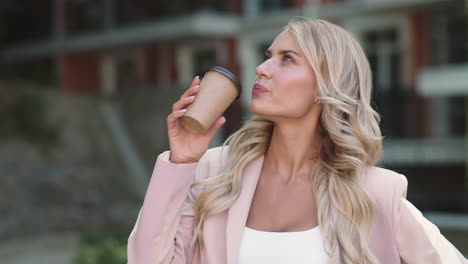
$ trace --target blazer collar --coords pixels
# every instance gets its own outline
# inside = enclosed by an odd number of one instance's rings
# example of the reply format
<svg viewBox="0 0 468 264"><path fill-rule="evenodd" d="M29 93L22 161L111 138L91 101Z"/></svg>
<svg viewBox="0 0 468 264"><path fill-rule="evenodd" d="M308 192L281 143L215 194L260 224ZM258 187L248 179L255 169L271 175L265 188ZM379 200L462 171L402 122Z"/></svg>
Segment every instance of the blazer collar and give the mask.
<svg viewBox="0 0 468 264"><path fill-rule="evenodd" d="M261 155L247 164L242 174L242 189L238 198L228 210L226 235L227 257L227 264L237 264L241 239L246 223L251 204L263 165L264 155Z"/></svg>
<svg viewBox="0 0 468 264"><path fill-rule="evenodd" d="M227 260L227 264L237 264L241 240L242 236L250 209L252 201L263 165L265 155L263 154L247 164L242 174L242 189L238 198L228 210L226 233ZM359 179L362 184L367 176L367 169L365 169L359 173ZM330 210L331 208L332 221L336 221L337 210L332 204Z"/></svg>

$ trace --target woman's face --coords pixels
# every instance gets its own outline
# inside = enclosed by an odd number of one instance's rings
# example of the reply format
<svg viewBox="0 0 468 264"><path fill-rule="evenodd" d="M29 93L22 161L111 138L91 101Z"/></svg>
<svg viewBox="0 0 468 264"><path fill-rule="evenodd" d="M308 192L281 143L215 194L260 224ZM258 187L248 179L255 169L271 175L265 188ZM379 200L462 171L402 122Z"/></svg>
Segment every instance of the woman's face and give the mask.
<svg viewBox="0 0 468 264"><path fill-rule="evenodd" d="M251 112L273 121L285 118L288 119L292 118L297 119L303 117L312 111L315 105L316 79L312 68L303 53L297 45L295 39L292 34L286 30L279 34L266 52L265 61L256 68L257 79L255 83L264 87L267 91L263 93L253 93L249 104L249 108Z"/></svg>

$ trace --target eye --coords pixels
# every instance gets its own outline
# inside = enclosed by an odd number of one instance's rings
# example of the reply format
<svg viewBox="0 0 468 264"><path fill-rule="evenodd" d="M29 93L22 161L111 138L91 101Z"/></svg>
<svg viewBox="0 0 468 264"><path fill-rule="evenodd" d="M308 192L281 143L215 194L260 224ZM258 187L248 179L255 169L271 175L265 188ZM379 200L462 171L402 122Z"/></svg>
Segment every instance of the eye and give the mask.
<svg viewBox="0 0 468 264"><path fill-rule="evenodd" d="M292 57L288 55L284 55L282 59L284 60L282 61L286 61L289 60L290 62L294 62L293 61ZM269 56L265 54L263 58L263 61L265 61L269 59L270 58Z"/></svg>
<svg viewBox="0 0 468 264"><path fill-rule="evenodd" d="M291 56L285 55L283 56L283 60L288 59L292 62L293 61Z"/></svg>

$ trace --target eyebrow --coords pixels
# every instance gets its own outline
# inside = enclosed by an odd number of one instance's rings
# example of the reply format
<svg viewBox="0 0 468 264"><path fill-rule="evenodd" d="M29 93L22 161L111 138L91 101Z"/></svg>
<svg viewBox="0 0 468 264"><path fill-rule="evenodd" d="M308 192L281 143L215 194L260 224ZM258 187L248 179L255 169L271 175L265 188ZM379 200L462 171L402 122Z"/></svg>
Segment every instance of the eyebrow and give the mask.
<svg viewBox="0 0 468 264"><path fill-rule="evenodd" d="M293 50L282 50L277 53L284 55L282 54L292 53L299 57L301 57L301 55L297 52ZM272 54L271 50L267 49L269 50L266 50L265 54L267 55L271 55Z"/></svg>

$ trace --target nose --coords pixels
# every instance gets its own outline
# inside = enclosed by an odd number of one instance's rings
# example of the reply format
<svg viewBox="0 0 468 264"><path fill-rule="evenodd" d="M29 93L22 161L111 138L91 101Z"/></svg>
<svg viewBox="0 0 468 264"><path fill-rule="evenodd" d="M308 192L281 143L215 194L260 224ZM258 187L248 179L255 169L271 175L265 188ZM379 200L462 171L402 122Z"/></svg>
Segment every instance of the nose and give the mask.
<svg viewBox="0 0 468 264"><path fill-rule="evenodd" d="M268 61L269 60L265 61L256 67L256 74L258 79L260 79L264 78L269 79L271 78L271 74L269 70L268 69Z"/></svg>

